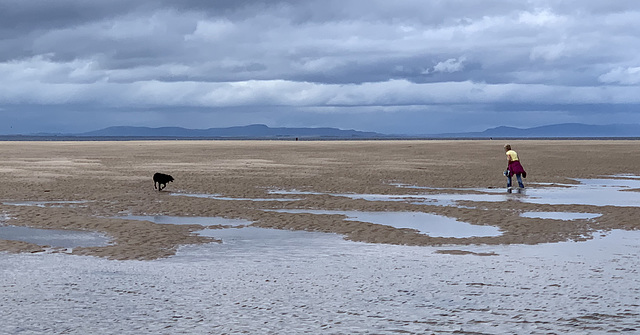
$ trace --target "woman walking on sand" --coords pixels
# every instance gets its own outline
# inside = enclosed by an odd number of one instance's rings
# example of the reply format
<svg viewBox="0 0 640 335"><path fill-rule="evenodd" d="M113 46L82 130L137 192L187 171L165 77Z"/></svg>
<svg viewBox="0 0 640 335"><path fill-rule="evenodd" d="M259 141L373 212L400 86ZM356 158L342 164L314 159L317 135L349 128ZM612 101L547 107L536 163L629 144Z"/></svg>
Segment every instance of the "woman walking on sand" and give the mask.
<svg viewBox="0 0 640 335"><path fill-rule="evenodd" d="M505 175L507 178L507 188L511 188L512 182L512 176L515 174L518 184L520 188L525 188L522 181L522 177L526 178L526 173L519 160L517 153L513 150L509 144L504 145L508 163L507 171L505 171Z"/></svg>

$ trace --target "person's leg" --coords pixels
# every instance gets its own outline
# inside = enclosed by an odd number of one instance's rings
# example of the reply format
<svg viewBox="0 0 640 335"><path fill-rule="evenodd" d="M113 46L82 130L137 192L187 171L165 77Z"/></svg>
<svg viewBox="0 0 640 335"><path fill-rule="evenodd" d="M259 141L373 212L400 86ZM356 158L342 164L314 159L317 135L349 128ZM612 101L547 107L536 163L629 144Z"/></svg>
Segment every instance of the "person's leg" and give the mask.
<svg viewBox="0 0 640 335"><path fill-rule="evenodd" d="M512 178L509 174L509 176L507 176L507 188L511 187L512 185Z"/></svg>
<svg viewBox="0 0 640 335"><path fill-rule="evenodd" d="M516 174L516 178L520 188L524 188L524 186L522 180L521 174Z"/></svg>

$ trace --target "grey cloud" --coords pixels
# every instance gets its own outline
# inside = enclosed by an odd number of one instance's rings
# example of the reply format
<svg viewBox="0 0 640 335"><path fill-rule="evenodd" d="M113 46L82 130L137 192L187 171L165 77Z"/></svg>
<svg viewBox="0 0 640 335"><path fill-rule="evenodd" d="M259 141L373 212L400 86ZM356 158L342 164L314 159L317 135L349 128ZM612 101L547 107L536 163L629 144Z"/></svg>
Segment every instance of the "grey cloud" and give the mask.
<svg viewBox="0 0 640 335"><path fill-rule="evenodd" d="M66 0L49 1L45 0L32 0L28 1L12 0L2 0L0 4L0 34L7 38L11 34L27 34L32 32L80 25L89 22L119 15L126 13L137 7L135 2L122 0L100 1Z"/></svg>
<svg viewBox="0 0 640 335"><path fill-rule="evenodd" d="M33 50L31 56L39 54L51 54L53 59L63 61L78 58L95 58L107 69L123 69L177 62L196 67L205 61L212 62L232 59L238 63L235 67L259 63L265 65L258 78L326 78L330 82L359 82L397 77L399 67L416 68L414 64L406 64L405 60L420 52L426 59L439 58L441 62L465 54L479 62L483 62L489 53L499 53L502 31L488 31L471 40L450 43L447 34L465 34L464 24L442 26L440 22L423 24L414 19L432 16L436 13L453 13L457 15L434 15L441 18L463 18L473 23L473 18L482 21L482 14L502 2L485 3L481 9L452 2L439 3L423 13L414 9L424 6L423 2L408 1L395 6L385 2L372 2L373 11L356 7L359 2L313 2L305 2L294 7L294 2L265 3L257 1L232 2L226 1L201 2L193 1L178 5L176 1L167 9L144 7L147 11L113 17L82 25L73 24L62 29L57 29L33 38L32 44L21 49ZM194 13L200 8L215 9L220 8L222 13L275 8L271 11L248 14L245 20L227 22L230 28L211 40L211 32L203 28L202 35L210 39L186 38L197 33L199 28L208 24L208 17ZM512 50L502 54L523 55L516 60L521 65L525 55L536 60L558 61L561 56L552 45L531 45L540 35L530 31L528 36L520 36L523 42L506 46ZM350 67L361 68L371 74L363 77L345 76L338 78L326 74ZM306 12L332 14L322 20L302 20L305 24L296 26L293 17ZM310 62L328 64L324 70L304 68L301 73L292 65ZM407 36L412 36L421 48L400 41ZM405 33L393 30L404 24L414 32ZM226 75L219 78L216 70L208 80L226 80ZM366 64L394 63L394 66L371 67ZM500 66L510 65L512 58L501 62ZM464 10L460 13L451 10L457 5ZM200 71L198 76L207 80L207 74ZM385 15L391 20L377 21ZM189 10L186 14L173 9ZM491 72L491 66L484 65L487 70ZM348 74L361 72L356 69ZM224 15L220 20L229 20ZM334 21L324 24L329 18ZM281 6L290 7L286 11Z"/></svg>
<svg viewBox="0 0 640 335"><path fill-rule="evenodd" d="M127 1L41 0L28 1L0 0L0 109L1 114L20 105L88 105L96 113L113 113L129 122L153 114L121 112L128 107L138 110L211 108L211 115L236 121L229 108L264 110L240 115L282 123L293 119L319 123L323 113L309 112L309 108L334 109L347 118L356 106L382 117L392 106L416 106L444 124L466 109L443 106L475 106L477 113L505 113L499 106L548 103L566 106L596 104L599 110L636 104L635 90L640 82L637 70L640 66L640 5L635 1L566 1L536 0L521 2L501 0L473 1L372 0L366 2L351 0L300 1L162 0ZM396 109L397 122L411 123L408 116L421 112ZM194 117L213 119L200 110ZM588 113L588 108L579 108L579 113ZM564 113L565 120L576 114ZM61 109L52 108L53 113L62 113ZM435 116L439 111L451 116ZM558 111L545 111L549 117Z"/></svg>

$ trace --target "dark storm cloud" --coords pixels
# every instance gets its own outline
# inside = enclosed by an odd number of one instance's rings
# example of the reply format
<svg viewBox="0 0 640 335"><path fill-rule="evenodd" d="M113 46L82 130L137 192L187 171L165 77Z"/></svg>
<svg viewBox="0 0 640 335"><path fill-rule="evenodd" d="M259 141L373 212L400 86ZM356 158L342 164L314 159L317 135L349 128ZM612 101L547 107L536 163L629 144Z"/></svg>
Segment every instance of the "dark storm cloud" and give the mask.
<svg viewBox="0 0 640 335"><path fill-rule="evenodd" d="M21 108L55 114L68 121L70 129L79 118L63 113L66 107L80 114L82 109L101 122L93 128L119 123L161 125L171 119L163 115L191 115L181 120L186 127L202 127L204 120L225 120L232 125L260 120L271 125L357 127L358 118L371 130L382 131L391 124L405 124L407 129L416 127L415 119L432 120L426 128L467 128L492 123L522 126L586 120L620 122L640 122L637 91L640 79L640 3L633 1L555 1L535 0L524 2L501 0L474 1L370 0L281 1L197 0L172 1L0 0L0 113L18 122ZM46 126L35 116L32 127L38 130Z"/></svg>
<svg viewBox="0 0 640 335"><path fill-rule="evenodd" d="M135 2L119 0L101 1L71 0L58 0L54 1L42 0L31 0L27 1L17 0L2 0L0 4L0 33L6 38L14 34L21 36L25 36L34 32L78 26L93 21L117 16L128 12L135 7Z"/></svg>

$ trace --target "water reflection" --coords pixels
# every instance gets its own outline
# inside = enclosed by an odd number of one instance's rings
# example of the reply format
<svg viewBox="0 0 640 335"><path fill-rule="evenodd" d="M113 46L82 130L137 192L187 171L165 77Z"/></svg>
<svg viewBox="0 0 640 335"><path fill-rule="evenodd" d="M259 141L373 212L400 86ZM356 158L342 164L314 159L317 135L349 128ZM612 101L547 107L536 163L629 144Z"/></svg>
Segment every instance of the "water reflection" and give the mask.
<svg viewBox="0 0 640 335"><path fill-rule="evenodd" d="M280 231L254 228L210 230L214 237L223 236L227 243L194 245L181 248L176 256L155 261L116 261L84 256L70 257L54 254L0 254L0 264L5 271L0 276L0 285L4 294L0 309L3 313L2 334L62 334L66 333L91 334L279 334L283 333L306 334L456 334L580 334L635 333L638 327L639 261L640 232L613 231L609 236L583 242L567 242L543 245L465 246L469 251L478 253L495 252L493 257L462 256L434 254L438 248L398 246L349 242L331 234Z"/></svg>
<svg viewBox="0 0 640 335"><path fill-rule="evenodd" d="M26 242L42 246L46 246L66 248L85 247L97 247L106 246L110 243L110 239L106 236L102 234L94 232L77 231L69 230L47 229L42 229L18 226L0 226L0 239Z"/></svg>
<svg viewBox="0 0 640 335"><path fill-rule="evenodd" d="M449 237L458 238L477 237L498 236L502 234L497 227L474 225L456 220L445 216L419 212L374 212L319 210L297 209L293 210L271 210L276 212L291 213L306 213L320 215L325 214L336 214L346 216L346 220L367 222L377 224L391 226L395 228L407 228L414 229L424 234L434 237Z"/></svg>
<svg viewBox="0 0 640 335"><path fill-rule="evenodd" d="M159 224L189 225L192 224L206 226L244 226L252 224L253 222L241 219L231 219L219 217L196 217L184 216L146 215L129 215L118 217L119 218L133 220L150 221Z"/></svg>
<svg viewBox="0 0 640 335"><path fill-rule="evenodd" d="M89 201L6 201L1 204L12 206L31 206L44 208L45 207L63 207L66 205L74 205L87 203Z"/></svg>
<svg viewBox="0 0 640 335"><path fill-rule="evenodd" d="M299 201L304 199L296 198L239 198L229 197L223 196L219 194L202 194L180 193L171 193L171 195L178 196L193 197L198 198L213 199L217 200L234 201L254 201L259 202L278 201L282 202L291 201Z"/></svg>
<svg viewBox="0 0 640 335"><path fill-rule="evenodd" d="M592 219L602 216L602 214L588 213L563 212L562 212L525 212L519 216L530 218L552 219L559 220L563 220L567 221L571 220Z"/></svg>
<svg viewBox="0 0 640 335"><path fill-rule="evenodd" d="M544 184L536 184L544 187L527 187L526 192L516 193L508 193L506 188L479 188L475 189L465 188L460 189L424 187L396 184L395 185L400 188L423 189L431 191L441 191L437 193L412 194L398 195L374 194L324 193L328 195L371 201L397 201L418 204L445 206L459 206L458 202L462 201L479 202L503 202L515 200L527 203L555 205L580 205L603 206L636 207L640 206L640 182L640 176L623 175L623 178L575 179L580 184L571 184L553 185L563 187L554 187ZM323 194L318 193L276 190L270 190L271 194Z"/></svg>
<svg viewBox="0 0 640 335"><path fill-rule="evenodd" d="M640 188L640 180L632 179L576 179L580 184L564 188L556 188L550 187L529 189L528 197L522 199L521 201L531 203L539 204L562 205L568 204L602 206L635 207L640 206L640 192L632 191L631 190Z"/></svg>
<svg viewBox="0 0 640 335"><path fill-rule="evenodd" d="M336 234L315 232L283 230L254 227L246 227L239 229L210 229L199 231L199 235L223 240L224 247L214 245L209 247L210 249L227 251L230 248L247 251L250 250L261 250L262 253L267 253L278 254L280 259L283 254L293 255L295 250L304 244L308 249L312 244L321 249L327 248L339 250L341 245L345 244L342 237ZM348 242L355 244L357 242Z"/></svg>

